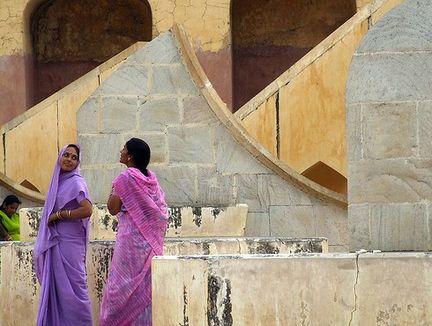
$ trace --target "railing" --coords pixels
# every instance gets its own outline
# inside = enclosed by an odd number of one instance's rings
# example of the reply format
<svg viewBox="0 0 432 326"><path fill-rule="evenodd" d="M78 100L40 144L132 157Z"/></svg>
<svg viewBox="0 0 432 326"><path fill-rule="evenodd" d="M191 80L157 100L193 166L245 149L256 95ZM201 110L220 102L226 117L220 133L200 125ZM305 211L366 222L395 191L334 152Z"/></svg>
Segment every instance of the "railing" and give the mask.
<svg viewBox="0 0 432 326"><path fill-rule="evenodd" d="M56 159L59 148L65 144L76 142L77 137L76 118L77 111L85 101L113 71L115 71L119 64L136 51L144 46L145 42L137 42L112 58L38 104L6 124L0 130L2 141L0 145L0 173L4 174L18 184L26 181L43 193L47 191L52 169L51 165Z"/></svg>

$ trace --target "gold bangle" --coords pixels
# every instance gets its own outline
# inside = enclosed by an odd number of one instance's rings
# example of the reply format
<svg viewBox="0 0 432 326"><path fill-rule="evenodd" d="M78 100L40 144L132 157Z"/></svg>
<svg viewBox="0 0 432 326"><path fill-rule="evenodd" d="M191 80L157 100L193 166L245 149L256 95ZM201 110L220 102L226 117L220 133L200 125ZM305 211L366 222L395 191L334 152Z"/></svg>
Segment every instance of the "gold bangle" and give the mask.
<svg viewBox="0 0 432 326"><path fill-rule="evenodd" d="M61 218L60 211L57 211L56 214L57 219L60 220Z"/></svg>
<svg viewBox="0 0 432 326"><path fill-rule="evenodd" d="M71 218L71 210L68 210L68 217Z"/></svg>

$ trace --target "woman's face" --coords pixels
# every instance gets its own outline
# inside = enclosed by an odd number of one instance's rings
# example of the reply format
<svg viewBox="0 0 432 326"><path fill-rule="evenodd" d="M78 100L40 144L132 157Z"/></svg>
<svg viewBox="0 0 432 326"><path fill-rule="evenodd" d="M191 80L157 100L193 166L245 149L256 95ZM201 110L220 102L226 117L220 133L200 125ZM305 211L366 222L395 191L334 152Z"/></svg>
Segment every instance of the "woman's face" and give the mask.
<svg viewBox="0 0 432 326"><path fill-rule="evenodd" d="M8 216L11 217L15 212L16 214L17 208L18 210L19 205L18 203L12 203L8 205L6 205L3 209L4 213Z"/></svg>
<svg viewBox="0 0 432 326"><path fill-rule="evenodd" d="M129 156L128 151L126 146L125 144L123 148L120 152L120 163L127 164L130 160L130 154Z"/></svg>
<svg viewBox="0 0 432 326"><path fill-rule="evenodd" d="M60 163L61 171L64 172L69 172L73 170L77 167L79 158L78 155L76 148L72 147L67 147L65 151L60 159Z"/></svg>

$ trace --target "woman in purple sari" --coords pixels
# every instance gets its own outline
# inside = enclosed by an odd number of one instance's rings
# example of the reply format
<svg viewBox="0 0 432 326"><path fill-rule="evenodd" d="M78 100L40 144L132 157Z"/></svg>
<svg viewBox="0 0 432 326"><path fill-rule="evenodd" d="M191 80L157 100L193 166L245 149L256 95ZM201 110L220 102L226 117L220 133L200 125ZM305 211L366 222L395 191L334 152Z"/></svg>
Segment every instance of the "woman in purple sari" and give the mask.
<svg viewBox="0 0 432 326"><path fill-rule="evenodd" d="M160 187L155 174L147 168L150 158L150 148L142 139L132 138L127 142L121 151L120 162L126 165L127 169L115 178L107 206L111 214L117 214L119 223L113 257L110 267L101 307L100 318L100 326L133 325L147 326L152 324L151 260L154 255L163 255L163 245L167 222L167 207L165 202L164 193Z"/></svg>
<svg viewBox="0 0 432 326"><path fill-rule="evenodd" d="M37 326L92 326L91 309L86 280L85 258L88 240L88 228L89 218L92 213L92 206L86 183L79 173L79 160L80 150L77 145L71 144L66 146L61 150L55 166L48 193L46 199L34 251L36 274L41 285L41 294L37 322Z"/></svg>

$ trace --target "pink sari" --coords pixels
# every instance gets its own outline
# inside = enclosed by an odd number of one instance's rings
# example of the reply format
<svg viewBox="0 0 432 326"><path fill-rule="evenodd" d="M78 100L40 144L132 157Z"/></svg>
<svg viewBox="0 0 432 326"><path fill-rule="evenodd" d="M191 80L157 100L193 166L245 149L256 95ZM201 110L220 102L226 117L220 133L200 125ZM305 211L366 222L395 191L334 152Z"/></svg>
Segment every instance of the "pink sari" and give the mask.
<svg viewBox="0 0 432 326"><path fill-rule="evenodd" d="M152 301L151 282L151 261L153 256L163 254L163 245L167 224L167 208L164 197L164 193L161 189L154 173L148 171L149 176L144 176L137 168L128 168L113 181L114 193L119 196L123 204L122 211L118 214L119 226L112 260L101 306L100 319L100 326L107 325L111 326L120 325L152 325L151 308Z"/></svg>

